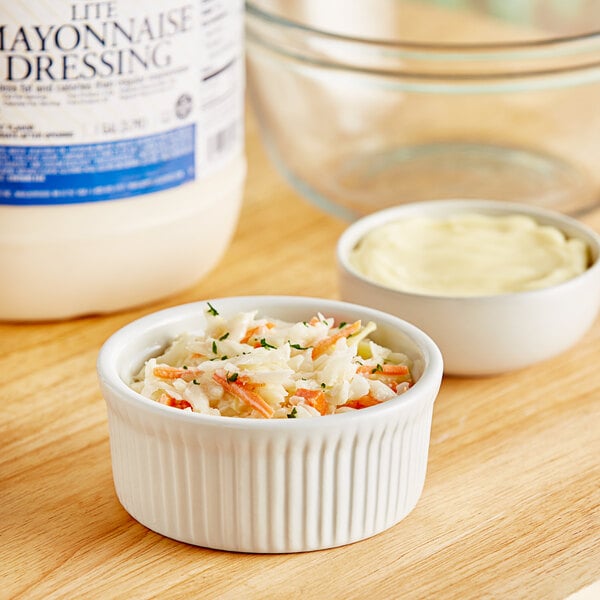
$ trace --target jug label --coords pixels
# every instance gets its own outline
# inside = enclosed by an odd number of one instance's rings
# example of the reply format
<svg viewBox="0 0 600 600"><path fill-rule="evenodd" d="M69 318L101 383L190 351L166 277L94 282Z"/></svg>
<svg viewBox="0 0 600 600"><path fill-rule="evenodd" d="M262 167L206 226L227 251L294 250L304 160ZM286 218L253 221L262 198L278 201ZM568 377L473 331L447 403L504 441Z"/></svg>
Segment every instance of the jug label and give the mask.
<svg viewBox="0 0 600 600"><path fill-rule="evenodd" d="M241 0L161 0L143 4L136 0L99 1L63 0L50 3L36 3L35 10L18 1L3 9L0 19L0 204L25 205L56 204L110 200L161 191L207 176L241 151L243 144L243 5Z"/></svg>

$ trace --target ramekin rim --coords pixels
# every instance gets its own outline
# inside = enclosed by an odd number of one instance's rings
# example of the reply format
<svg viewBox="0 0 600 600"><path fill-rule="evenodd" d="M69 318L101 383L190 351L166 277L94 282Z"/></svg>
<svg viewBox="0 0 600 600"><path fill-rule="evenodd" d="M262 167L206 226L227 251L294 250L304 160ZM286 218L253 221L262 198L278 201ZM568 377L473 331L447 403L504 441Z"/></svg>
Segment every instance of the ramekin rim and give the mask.
<svg viewBox="0 0 600 600"><path fill-rule="evenodd" d="M448 301L475 302L496 302L500 299L533 297L544 295L556 290L564 290L588 278L600 276L600 234L582 222L565 214L544 208L515 202L487 199L471 199L449 198L407 203L383 209L364 216L351 223L342 233L336 244L336 256L339 268L356 279L377 289L390 293L408 297L426 299L437 302ZM360 239L375 228L394 220L395 216L410 211L422 211L423 215L428 214L430 209L443 206L460 209L466 208L496 210L500 213L512 214L516 213L528 216L546 219L563 232L563 227L569 227L581 233L585 242L593 244L594 262L584 272L568 280L544 288L497 294L485 294L473 296L447 295L438 295L405 291L386 286L371 279L358 272L350 263L349 254Z"/></svg>
<svg viewBox="0 0 600 600"><path fill-rule="evenodd" d="M443 373L443 360L441 352L433 340L418 327L400 318L377 309L343 301L306 296L276 295L247 295L204 299L167 308L147 314L119 328L103 343L97 358L97 378L123 400L142 409L174 419L210 426L240 429L272 429L278 427L295 430L319 426L334 427L358 418L364 420L378 419L391 412L410 409L413 405L422 403L428 388L433 402L438 393ZM171 317L173 324L191 314L197 309L202 310L208 301L214 305L224 301L256 301L275 300L280 301L316 301L343 309L368 312L372 320L384 322L406 335L417 347L425 362L424 371L414 385L404 393L382 404L356 411L307 419L286 420L282 419L250 419L238 417L222 417L183 411L159 404L134 391L123 381L118 372L117 353L133 333L147 324L155 323L153 328L158 328L165 318Z"/></svg>

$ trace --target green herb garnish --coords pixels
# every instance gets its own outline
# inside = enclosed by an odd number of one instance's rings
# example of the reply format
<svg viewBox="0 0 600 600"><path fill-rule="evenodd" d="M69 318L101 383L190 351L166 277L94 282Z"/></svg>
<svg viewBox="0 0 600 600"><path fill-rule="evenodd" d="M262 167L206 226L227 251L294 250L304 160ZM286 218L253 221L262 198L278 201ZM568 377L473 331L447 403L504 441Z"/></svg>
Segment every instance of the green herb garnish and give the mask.
<svg viewBox="0 0 600 600"><path fill-rule="evenodd" d="M222 335L219 339L219 341L222 341L228 338L229 334L229 332L226 332L226 333Z"/></svg>
<svg viewBox="0 0 600 600"><path fill-rule="evenodd" d="M260 343L260 344L263 348L270 349L276 349L276 347L266 342L265 338L261 338Z"/></svg>
<svg viewBox="0 0 600 600"><path fill-rule="evenodd" d="M215 354L217 354L217 345L215 341L213 341L212 344L212 352Z"/></svg>
<svg viewBox="0 0 600 600"><path fill-rule="evenodd" d="M227 374L226 379L229 382L235 382L238 378L238 374L239 373L235 372L232 374Z"/></svg>
<svg viewBox="0 0 600 600"><path fill-rule="evenodd" d="M371 373L373 374L377 372L383 372L383 370L382 365L378 363L375 368L372 369Z"/></svg>
<svg viewBox="0 0 600 600"><path fill-rule="evenodd" d="M198 385L199 385L199 382L195 379L193 379L192 382L193 384Z"/></svg>
<svg viewBox="0 0 600 600"><path fill-rule="evenodd" d="M338 328L340 329L346 326L347 324L347 322L343 321L339 324Z"/></svg>
<svg viewBox="0 0 600 600"><path fill-rule="evenodd" d="M306 350L310 347L303 347L298 344L293 344L289 342L288 342L291 348L293 348L299 350Z"/></svg>
<svg viewBox="0 0 600 600"><path fill-rule="evenodd" d="M185 370L186 370L189 368L185 365L184 365L181 367Z"/></svg>
<svg viewBox="0 0 600 600"><path fill-rule="evenodd" d="M320 386L322 389L326 389L326 385L325 383L321 383Z"/></svg>
<svg viewBox="0 0 600 600"><path fill-rule="evenodd" d="M297 410L294 406L291 412L287 414L287 418L291 419L292 418L296 418L297 416Z"/></svg>
<svg viewBox="0 0 600 600"><path fill-rule="evenodd" d="M207 312L212 315L215 316L219 315L218 311L209 303L211 302L207 302L208 308Z"/></svg>

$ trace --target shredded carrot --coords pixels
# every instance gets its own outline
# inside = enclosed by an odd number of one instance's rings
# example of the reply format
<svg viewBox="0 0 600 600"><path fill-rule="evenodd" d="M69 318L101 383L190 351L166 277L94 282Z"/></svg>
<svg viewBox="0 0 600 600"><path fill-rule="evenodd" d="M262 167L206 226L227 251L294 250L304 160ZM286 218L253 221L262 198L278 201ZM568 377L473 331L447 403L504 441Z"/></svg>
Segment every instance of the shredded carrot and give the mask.
<svg viewBox="0 0 600 600"><path fill-rule="evenodd" d="M163 379L174 380L180 378L186 381L190 381L202 375L203 371L197 368L188 368L186 369L167 366L163 367L154 367L153 372L154 376Z"/></svg>
<svg viewBox="0 0 600 600"><path fill-rule="evenodd" d="M363 374L367 374L375 376L379 375L398 376L409 375L409 370L407 366L403 365L385 364L387 365L379 365L376 367L364 365L357 368L357 373Z"/></svg>
<svg viewBox="0 0 600 600"><path fill-rule="evenodd" d="M296 390L293 395L301 397L311 406L318 410L321 415L327 414L329 407L324 392L321 390L313 390L301 388Z"/></svg>
<svg viewBox="0 0 600 600"><path fill-rule="evenodd" d="M250 328L246 331L246 335L240 340L240 343L248 343L250 339L256 335L260 331L262 327L266 327L267 329L271 329L275 327L275 323L271 322L266 322L264 325L260 325Z"/></svg>
<svg viewBox="0 0 600 600"><path fill-rule="evenodd" d="M312 356L313 360L327 352L339 339L348 337L358 332L361 327L361 321L359 320L351 324L346 325L333 334L321 340L314 345L312 352Z"/></svg>
<svg viewBox="0 0 600 600"><path fill-rule="evenodd" d="M163 393L160 398L160 403L176 408L180 409L184 409L188 408L192 409L192 405L188 401L181 399L177 399L170 396L165 393Z"/></svg>
<svg viewBox="0 0 600 600"><path fill-rule="evenodd" d="M228 381L227 377L217 372L213 373L213 379L222 386L225 391L235 396L243 402L257 411L266 418L272 418L274 410L261 396L252 390L248 389L248 385L243 382L233 381Z"/></svg>
<svg viewBox="0 0 600 600"><path fill-rule="evenodd" d="M383 403L369 394L354 400L350 400L341 406L348 407L356 409L360 409L376 405Z"/></svg>
<svg viewBox="0 0 600 600"><path fill-rule="evenodd" d="M244 387L244 388L254 390L265 386L265 382L257 382L252 380L249 376L240 374L235 381Z"/></svg>
<svg viewBox="0 0 600 600"><path fill-rule="evenodd" d="M248 343L249 340L259 331L260 327L258 326L256 327L250 328L246 331L246 335L240 340L240 343Z"/></svg>

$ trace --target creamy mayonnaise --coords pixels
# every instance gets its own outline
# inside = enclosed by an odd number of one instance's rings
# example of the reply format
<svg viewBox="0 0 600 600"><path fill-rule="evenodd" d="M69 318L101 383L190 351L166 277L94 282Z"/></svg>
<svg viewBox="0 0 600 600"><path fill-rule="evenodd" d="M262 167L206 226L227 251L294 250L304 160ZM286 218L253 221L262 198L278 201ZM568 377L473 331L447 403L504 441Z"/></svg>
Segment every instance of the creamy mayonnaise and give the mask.
<svg viewBox="0 0 600 600"><path fill-rule="evenodd" d="M472 296L498 294L544 288L570 279L585 271L588 266L588 248L581 239L569 239L557 228L539 224L530 217L519 215L492 216L468 213L442 218L419 217L395 221L376 228L363 237L351 253L350 262L358 272L370 279L387 287L409 292L443 296Z"/></svg>

